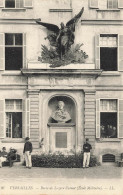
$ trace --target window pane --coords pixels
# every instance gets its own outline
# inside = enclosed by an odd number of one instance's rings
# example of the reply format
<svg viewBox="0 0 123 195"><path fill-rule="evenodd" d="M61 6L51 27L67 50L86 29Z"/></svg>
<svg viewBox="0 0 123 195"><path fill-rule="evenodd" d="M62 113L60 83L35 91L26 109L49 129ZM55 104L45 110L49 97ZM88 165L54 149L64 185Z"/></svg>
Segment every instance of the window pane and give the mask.
<svg viewBox="0 0 123 195"><path fill-rule="evenodd" d="M115 8L113 9L118 8L118 4L117 0L113 0L113 8Z"/></svg>
<svg viewBox="0 0 123 195"><path fill-rule="evenodd" d="M22 45L22 34L15 34L15 45Z"/></svg>
<svg viewBox="0 0 123 195"><path fill-rule="evenodd" d="M6 100L5 102L6 106L6 110L11 110L11 112L14 108L14 100Z"/></svg>
<svg viewBox="0 0 123 195"><path fill-rule="evenodd" d="M12 137L15 138L22 138L22 112L16 112L18 113L14 112L12 114Z"/></svg>
<svg viewBox="0 0 123 195"><path fill-rule="evenodd" d="M112 111L117 111L117 100L109 100L109 110Z"/></svg>
<svg viewBox="0 0 123 195"><path fill-rule="evenodd" d="M22 100L16 100L16 109L18 110L22 110Z"/></svg>
<svg viewBox="0 0 123 195"><path fill-rule="evenodd" d="M5 7L8 8L15 8L15 0L5 0Z"/></svg>
<svg viewBox="0 0 123 195"><path fill-rule="evenodd" d="M118 4L117 0L108 0L108 8L110 9L114 9L118 8Z"/></svg>
<svg viewBox="0 0 123 195"><path fill-rule="evenodd" d="M6 113L6 137L11 138L11 132L12 122L11 124L12 120L12 116L11 113Z"/></svg>
<svg viewBox="0 0 123 195"><path fill-rule="evenodd" d="M101 111L107 111L108 109L108 101L106 100L101 100L100 103Z"/></svg>
<svg viewBox="0 0 123 195"><path fill-rule="evenodd" d="M13 37L13 34L5 34L5 45L13 45L13 39L14 41Z"/></svg>
<svg viewBox="0 0 123 195"><path fill-rule="evenodd" d="M100 107L101 111L117 111L117 100L101 100L100 103Z"/></svg>
<svg viewBox="0 0 123 195"><path fill-rule="evenodd" d="M101 137L104 138L116 138L117 136L117 113L113 113L107 112L109 113L100 113L100 118L101 124L100 128L101 132Z"/></svg>
<svg viewBox="0 0 123 195"><path fill-rule="evenodd" d="M22 67L22 47L6 47L5 50L5 70L20 70Z"/></svg>
<svg viewBox="0 0 123 195"><path fill-rule="evenodd" d="M100 61L101 69L103 69L105 71L116 71L117 69L117 48L103 47L101 47L100 50Z"/></svg>
<svg viewBox="0 0 123 195"><path fill-rule="evenodd" d="M16 0L16 8L23 8L24 7L23 4L23 0Z"/></svg>

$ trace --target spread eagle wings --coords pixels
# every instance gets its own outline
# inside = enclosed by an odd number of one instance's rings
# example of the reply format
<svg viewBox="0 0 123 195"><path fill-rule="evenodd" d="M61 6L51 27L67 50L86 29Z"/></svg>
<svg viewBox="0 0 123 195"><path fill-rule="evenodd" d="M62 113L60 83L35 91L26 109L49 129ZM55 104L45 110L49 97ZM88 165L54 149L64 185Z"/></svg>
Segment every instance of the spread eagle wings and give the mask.
<svg viewBox="0 0 123 195"><path fill-rule="evenodd" d="M75 25L78 21L82 15L84 11L84 7L83 7L78 14L73 17L75 18L73 18L66 23L66 26L69 27L70 27L70 28L74 33L75 29Z"/></svg>
<svg viewBox="0 0 123 195"><path fill-rule="evenodd" d="M38 21L35 22L38 23L38 24L43 26L47 28L49 30L55 32L53 33L58 33L60 29L59 28L58 26L54 24L46 23Z"/></svg>
<svg viewBox="0 0 123 195"><path fill-rule="evenodd" d="M83 13L84 9L84 7L83 7L78 14L74 16L71 20L69 20L66 24L67 27L71 27L70 28L74 33L75 29L75 24L76 24ZM38 24L43 26L47 28L48 30L52 31L57 34L58 34L60 29L59 28L58 26L54 24L46 23L36 20L36 24L37 22Z"/></svg>

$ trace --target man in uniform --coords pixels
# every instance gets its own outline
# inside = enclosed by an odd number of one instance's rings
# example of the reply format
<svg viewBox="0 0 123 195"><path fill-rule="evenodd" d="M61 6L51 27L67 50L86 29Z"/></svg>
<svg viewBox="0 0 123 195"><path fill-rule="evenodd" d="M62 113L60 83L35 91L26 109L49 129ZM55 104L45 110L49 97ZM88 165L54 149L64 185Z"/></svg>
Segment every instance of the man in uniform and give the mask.
<svg viewBox="0 0 123 195"><path fill-rule="evenodd" d="M25 140L26 141L24 145L24 149L23 152L25 155L26 164L26 168L27 168L31 169L32 165L31 158L32 147L32 143L29 141L29 137L26 137Z"/></svg>
<svg viewBox="0 0 123 195"><path fill-rule="evenodd" d="M90 151L92 148L92 146L88 143L89 139L87 138L86 137L86 142L83 146L83 150L84 154L83 159L83 168L89 168L90 158Z"/></svg>

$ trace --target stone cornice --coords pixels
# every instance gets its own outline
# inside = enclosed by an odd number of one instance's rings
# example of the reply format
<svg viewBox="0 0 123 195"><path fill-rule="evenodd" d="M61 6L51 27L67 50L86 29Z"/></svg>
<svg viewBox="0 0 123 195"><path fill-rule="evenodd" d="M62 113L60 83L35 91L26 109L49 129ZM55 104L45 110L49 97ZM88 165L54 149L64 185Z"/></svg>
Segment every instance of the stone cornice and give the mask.
<svg viewBox="0 0 123 195"><path fill-rule="evenodd" d="M81 20L81 24L84 25L123 25L123 20L105 20L101 19L103 20L96 19L98 20L88 19L83 19L85 20Z"/></svg>
<svg viewBox="0 0 123 195"><path fill-rule="evenodd" d="M102 72L102 70L96 69L83 69L85 70L78 69L74 70L76 69L65 69L67 70L61 69L57 69L53 68L55 69L37 69L39 70L35 69L24 69L20 70L22 71L22 74L26 75L24 76L40 75L82 75L91 76L98 77Z"/></svg>
<svg viewBox="0 0 123 195"><path fill-rule="evenodd" d="M123 21L122 19L118 20L120 19L117 20L113 19L115 20L104 19L106 20L100 19L83 19L82 21L81 19L81 24L84 25L94 25L92 24L97 25L123 25ZM37 20L33 18L32 19L30 18L24 18L26 19L22 18L0 18L0 24L26 24L37 25L35 21Z"/></svg>
<svg viewBox="0 0 123 195"><path fill-rule="evenodd" d="M47 125L51 127L70 127L75 126L75 123L48 123Z"/></svg>
<svg viewBox="0 0 123 195"><path fill-rule="evenodd" d="M34 24L32 25L37 25L35 21L36 21L36 19L32 19L28 18L27 19L19 18L0 18L0 24L32 24L30 25Z"/></svg>

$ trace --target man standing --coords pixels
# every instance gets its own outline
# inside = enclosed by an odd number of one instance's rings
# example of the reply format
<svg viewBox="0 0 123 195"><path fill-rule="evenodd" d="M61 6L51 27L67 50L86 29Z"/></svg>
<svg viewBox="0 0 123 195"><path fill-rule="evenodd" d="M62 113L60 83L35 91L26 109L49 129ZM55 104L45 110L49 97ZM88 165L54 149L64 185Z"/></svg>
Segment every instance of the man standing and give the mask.
<svg viewBox="0 0 123 195"><path fill-rule="evenodd" d="M86 168L84 167L89 168L90 158L90 151L92 148L90 144L88 143L89 139L87 138L86 137L86 142L83 146L84 155L83 160L83 168Z"/></svg>
<svg viewBox="0 0 123 195"><path fill-rule="evenodd" d="M32 165L31 158L32 147L32 143L29 141L29 137L26 137L25 140L26 141L24 145L24 149L23 152L25 155L26 164L26 168L27 168L31 169Z"/></svg>

